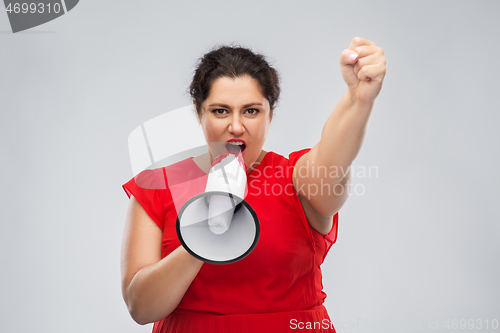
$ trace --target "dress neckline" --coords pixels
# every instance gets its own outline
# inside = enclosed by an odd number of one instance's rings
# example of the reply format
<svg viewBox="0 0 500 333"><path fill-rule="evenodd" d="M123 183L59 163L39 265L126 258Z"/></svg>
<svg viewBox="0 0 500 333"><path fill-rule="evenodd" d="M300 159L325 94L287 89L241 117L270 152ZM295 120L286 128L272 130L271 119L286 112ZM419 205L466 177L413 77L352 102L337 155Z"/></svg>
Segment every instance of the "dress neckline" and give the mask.
<svg viewBox="0 0 500 333"><path fill-rule="evenodd" d="M268 151L264 156L260 162L258 164L251 172L247 174L247 177L253 174L256 170L260 170L261 169L263 164L266 159L272 153L273 153L272 151Z"/></svg>

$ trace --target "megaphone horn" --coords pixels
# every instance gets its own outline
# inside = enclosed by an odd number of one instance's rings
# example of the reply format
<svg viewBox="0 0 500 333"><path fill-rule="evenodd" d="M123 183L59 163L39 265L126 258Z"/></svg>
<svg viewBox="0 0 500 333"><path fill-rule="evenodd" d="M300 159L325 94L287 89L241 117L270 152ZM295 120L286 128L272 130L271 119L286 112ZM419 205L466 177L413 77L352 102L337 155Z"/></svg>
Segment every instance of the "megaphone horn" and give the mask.
<svg viewBox="0 0 500 333"><path fill-rule="evenodd" d="M247 185L246 168L241 156L233 153L226 153L218 156L213 162L208 177L205 192L195 196L185 203L178 214L176 226L178 238L185 249L195 257L206 262L216 264L226 264L235 262L244 258L254 249L258 241L260 233L260 226L256 213L244 199L247 191Z"/></svg>

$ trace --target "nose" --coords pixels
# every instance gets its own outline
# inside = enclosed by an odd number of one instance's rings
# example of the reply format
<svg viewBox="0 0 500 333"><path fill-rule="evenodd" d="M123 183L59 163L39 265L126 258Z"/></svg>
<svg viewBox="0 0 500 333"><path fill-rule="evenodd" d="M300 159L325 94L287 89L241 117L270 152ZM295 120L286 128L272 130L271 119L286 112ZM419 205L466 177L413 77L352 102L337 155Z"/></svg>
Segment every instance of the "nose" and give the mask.
<svg viewBox="0 0 500 333"><path fill-rule="evenodd" d="M235 136L239 136L243 134L245 131L245 129L241 115L238 113L234 113L231 118L230 124L228 129L231 134Z"/></svg>

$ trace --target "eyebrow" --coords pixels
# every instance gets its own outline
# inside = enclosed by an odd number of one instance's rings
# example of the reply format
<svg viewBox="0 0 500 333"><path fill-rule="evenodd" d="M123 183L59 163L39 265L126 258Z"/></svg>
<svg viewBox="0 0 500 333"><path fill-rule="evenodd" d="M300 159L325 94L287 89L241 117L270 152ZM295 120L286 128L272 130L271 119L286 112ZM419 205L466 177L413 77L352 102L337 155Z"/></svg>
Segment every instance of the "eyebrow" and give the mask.
<svg viewBox="0 0 500 333"><path fill-rule="evenodd" d="M230 106L225 104L216 103L214 104L209 105L209 107L221 107L231 109L231 107ZM249 103L244 105L243 108L247 108L253 106L263 106L263 104L259 103Z"/></svg>

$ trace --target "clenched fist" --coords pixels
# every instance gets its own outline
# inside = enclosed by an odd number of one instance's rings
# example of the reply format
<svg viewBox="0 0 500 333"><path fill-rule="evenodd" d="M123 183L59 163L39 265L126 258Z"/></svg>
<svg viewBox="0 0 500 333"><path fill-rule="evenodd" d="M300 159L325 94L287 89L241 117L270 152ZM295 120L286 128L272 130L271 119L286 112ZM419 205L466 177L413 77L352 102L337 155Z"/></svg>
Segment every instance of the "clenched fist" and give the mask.
<svg viewBox="0 0 500 333"><path fill-rule="evenodd" d="M365 104L369 104L373 103L381 88L386 72L386 62L383 50L374 43L360 37L356 37L352 41L348 49L346 49L341 53L340 62L342 75L348 87L351 97L357 101Z"/></svg>

